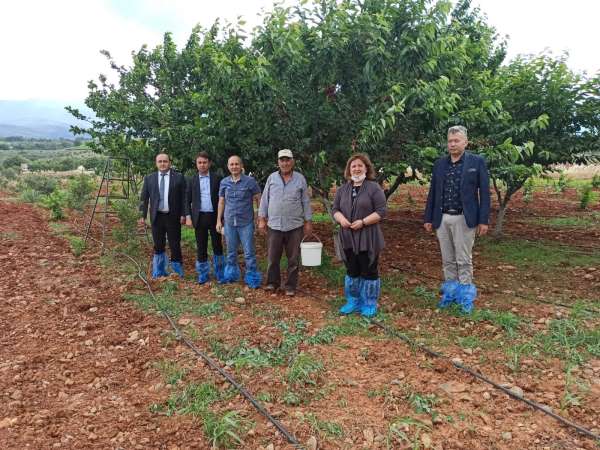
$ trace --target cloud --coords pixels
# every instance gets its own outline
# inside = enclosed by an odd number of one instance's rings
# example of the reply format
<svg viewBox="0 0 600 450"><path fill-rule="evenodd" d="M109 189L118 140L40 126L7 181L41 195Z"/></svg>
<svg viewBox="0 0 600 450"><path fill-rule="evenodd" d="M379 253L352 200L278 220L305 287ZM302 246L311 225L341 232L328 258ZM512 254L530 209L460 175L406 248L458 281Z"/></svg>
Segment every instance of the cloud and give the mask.
<svg viewBox="0 0 600 450"><path fill-rule="evenodd" d="M482 11L487 13L489 21L501 35L509 34L508 49L508 59L514 58L517 54L537 54L547 49L557 56L565 52L569 53L568 63L573 70L587 71L590 76L600 69L600 60L597 56L597 39L592 37L597 34L597 20L600 15L600 1L594 0L532 0L474 0L473 5L479 5Z"/></svg>

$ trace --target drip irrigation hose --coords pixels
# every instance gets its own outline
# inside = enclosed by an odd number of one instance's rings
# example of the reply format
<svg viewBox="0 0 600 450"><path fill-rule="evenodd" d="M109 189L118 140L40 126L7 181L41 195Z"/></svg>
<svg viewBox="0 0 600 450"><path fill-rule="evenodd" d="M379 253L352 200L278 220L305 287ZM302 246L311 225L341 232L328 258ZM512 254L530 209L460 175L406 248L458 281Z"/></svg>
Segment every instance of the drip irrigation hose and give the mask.
<svg viewBox="0 0 600 450"><path fill-rule="evenodd" d="M164 310L159 311L167 320L173 329L178 340L183 341L197 356L201 358L214 370L222 376L247 400L253 405L256 410L275 426L275 427L291 445L298 449L305 449L294 436L288 431L283 424L269 413L251 393L240 384L225 370L214 360L208 355L199 349L183 334L170 315ZM133 258L125 253L108 248L111 253L122 256L130 260L137 268L137 276L143 283L154 301L158 301L148 281L144 275L140 264ZM91 235L87 237L98 243L100 242Z"/></svg>
<svg viewBox="0 0 600 450"><path fill-rule="evenodd" d="M375 319L370 318L369 321L389 334L399 338L411 347L417 347L426 354L432 357L439 358L450 362L454 367L467 373L479 380L484 382L504 392L512 398L522 401L535 409L540 411L563 424L575 429L580 433L600 442L600 434L597 434L576 423L569 420L551 411L547 406L543 405L519 395L507 388L477 372L469 367L454 361L447 356L439 352L433 350L422 344L417 343L402 333L396 328L390 327ZM303 290L298 290L304 294L315 299L320 300L316 296Z"/></svg>
<svg viewBox="0 0 600 450"><path fill-rule="evenodd" d="M507 388L490 379L470 368L453 360L448 357L425 346L425 345L416 343L409 338L398 331L397 329L389 327L374 319L370 319L370 322L382 329L387 333L391 335L399 338L408 344L419 348L427 354L433 357L440 358L450 362L453 366L490 385L502 391L511 397L518 400L522 401L535 409L544 413L565 425L569 426L575 429L580 433L599 441L600 441L600 434L597 434L574 422L567 419L551 411L547 406L543 405L519 395Z"/></svg>

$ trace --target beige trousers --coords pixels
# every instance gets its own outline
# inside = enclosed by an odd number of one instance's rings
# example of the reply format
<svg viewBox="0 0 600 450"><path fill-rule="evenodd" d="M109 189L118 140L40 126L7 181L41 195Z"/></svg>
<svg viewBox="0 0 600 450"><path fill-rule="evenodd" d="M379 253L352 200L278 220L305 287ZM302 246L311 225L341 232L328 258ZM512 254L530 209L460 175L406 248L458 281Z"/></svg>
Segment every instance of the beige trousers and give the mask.
<svg viewBox="0 0 600 450"><path fill-rule="evenodd" d="M441 224L436 232L440 245L444 276L445 280L457 280L462 284L471 284L473 279L472 250L474 243L476 232L476 228L469 228L463 215L455 215L443 214Z"/></svg>

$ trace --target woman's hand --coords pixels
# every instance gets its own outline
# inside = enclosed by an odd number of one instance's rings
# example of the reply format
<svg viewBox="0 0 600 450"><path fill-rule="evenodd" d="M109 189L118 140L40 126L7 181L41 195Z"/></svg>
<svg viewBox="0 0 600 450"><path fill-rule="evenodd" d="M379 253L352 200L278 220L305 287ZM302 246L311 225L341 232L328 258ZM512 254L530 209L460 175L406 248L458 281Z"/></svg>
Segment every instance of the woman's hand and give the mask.
<svg viewBox="0 0 600 450"><path fill-rule="evenodd" d="M354 221L350 226L351 229L355 231L358 230L359 230L365 226L364 221L361 219Z"/></svg>
<svg viewBox="0 0 600 450"><path fill-rule="evenodd" d="M334 218L340 225L342 228L346 228L346 229L351 227L351 223L345 218L345 216L339 211L335 213Z"/></svg>

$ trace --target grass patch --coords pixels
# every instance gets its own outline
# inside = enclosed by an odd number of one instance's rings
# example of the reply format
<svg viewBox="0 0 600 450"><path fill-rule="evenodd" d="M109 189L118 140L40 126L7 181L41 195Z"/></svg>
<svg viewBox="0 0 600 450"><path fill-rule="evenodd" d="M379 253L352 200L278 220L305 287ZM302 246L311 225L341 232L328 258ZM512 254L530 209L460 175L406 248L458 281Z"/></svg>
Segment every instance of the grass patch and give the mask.
<svg viewBox="0 0 600 450"><path fill-rule="evenodd" d="M547 218L538 218L531 221L531 222L554 228L581 228L600 227L600 212L592 212L591 214L582 216L561 217Z"/></svg>
<svg viewBox="0 0 600 450"><path fill-rule="evenodd" d="M324 370L324 366L322 362L310 354L304 353L300 353L294 360L287 371L286 377L288 382L295 385L316 385L318 377Z"/></svg>
<svg viewBox="0 0 600 450"><path fill-rule="evenodd" d="M150 408L153 413L165 413L169 416L176 414L181 415L191 415L201 419L203 430L213 448L234 448L240 446L243 442L240 436L251 427L251 422L242 416L236 411L227 411L219 414L209 410L212 405L221 400L227 400L228 394L220 391L213 383L206 382L200 384L190 383L182 390L172 394L165 404L153 404Z"/></svg>
<svg viewBox="0 0 600 450"><path fill-rule="evenodd" d="M565 361L570 365L579 365L586 361L589 357L600 357L600 328L591 329L587 329L582 321L570 318L553 320L550 324L547 332L540 333L535 336L534 341L545 354L559 358Z"/></svg>
<svg viewBox="0 0 600 450"><path fill-rule="evenodd" d="M370 321L362 316L352 315L342 316L337 318L336 323L332 323L325 326L316 332L314 335L310 336L306 339L306 343L313 345L332 344L338 336L371 336L372 334L369 329Z"/></svg>
<svg viewBox="0 0 600 450"><path fill-rule="evenodd" d="M177 295L177 282L165 282L162 293L156 294L155 298L148 294L123 294L124 299L136 303L139 307L145 311L155 311L159 312L164 311L173 317L177 318L186 313L205 317L212 316L222 313L223 309L222 304L217 301L209 303L200 303L196 300L190 297Z"/></svg>
<svg viewBox="0 0 600 450"><path fill-rule="evenodd" d="M164 359L155 363L154 366L161 374L166 383L170 385L174 385L180 381L186 376L187 370L179 367L176 362Z"/></svg>
<svg viewBox="0 0 600 450"><path fill-rule="evenodd" d="M570 247L551 243L541 242L533 242L526 240L515 239L498 241L491 238L482 238L480 247L485 256L493 260L511 264L520 267L533 267L545 269L553 268L561 266L593 266L600 263L600 256L595 256L583 254Z"/></svg>
<svg viewBox="0 0 600 450"><path fill-rule="evenodd" d="M320 435L321 438L325 438L338 439L344 437L344 431L341 425L335 422L331 421L326 421L321 419L313 413L308 413L303 415L301 419L302 421L306 421L310 426L313 432Z"/></svg>
<svg viewBox="0 0 600 450"><path fill-rule="evenodd" d="M339 286L343 286L346 271L343 264L335 264L335 259L325 252L322 253L322 262L321 266L314 268L305 268L316 275L325 278L328 286L338 288Z"/></svg>

